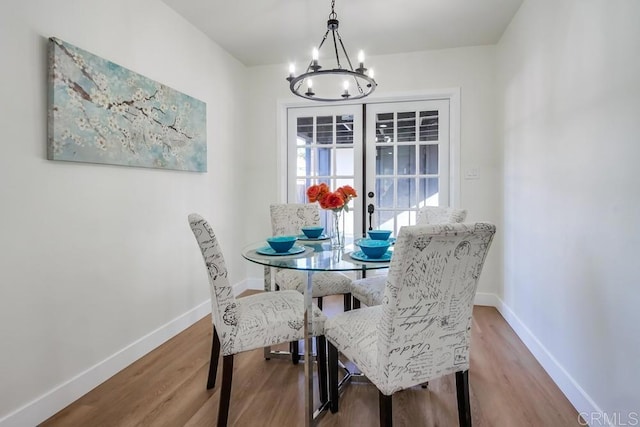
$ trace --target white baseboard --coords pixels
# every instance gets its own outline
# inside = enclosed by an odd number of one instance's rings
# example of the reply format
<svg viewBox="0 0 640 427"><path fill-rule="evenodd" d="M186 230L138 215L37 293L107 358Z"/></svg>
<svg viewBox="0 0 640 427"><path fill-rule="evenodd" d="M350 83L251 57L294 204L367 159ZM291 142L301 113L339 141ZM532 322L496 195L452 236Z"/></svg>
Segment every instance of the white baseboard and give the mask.
<svg viewBox="0 0 640 427"><path fill-rule="evenodd" d="M211 312L210 300L208 300L151 332L104 360L91 367L41 396L12 412L0 419L0 427L17 427L34 426L42 422L58 412L103 382L204 317Z"/></svg>
<svg viewBox="0 0 640 427"><path fill-rule="evenodd" d="M474 305L487 306L497 307L499 303L499 298L495 294L489 293L477 292L474 301Z"/></svg>
<svg viewBox="0 0 640 427"><path fill-rule="evenodd" d="M34 426L50 417L103 382L210 313L210 301L208 300L144 336L118 352L81 373L29 403L0 419L0 427L15 427ZM489 293L477 293L474 304L496 307L507 322L577 410L581 413L603 413L598 406L560 364L529 329L497 295ZM248 290L263 290L263 278L248 278L232 286L236 295Z"/></svg>
<svg viewBox="0 0 640 427"><path fill-rule="evenodd" d="M602 411L593 400L565 369L523 322L518 318L508 305L494 293L477 292L475 297L474 304L484 306L492 306L496 308L526 346L579 413L590 413L602 414ZM246 282L246 289L263 290L263 283L261 278L248 278ZM601 427L609 427L610 423L602 423Z"/></svg>
<svg viewBox="0 0 640 427"><path fill-rule="evenodd" d="M142 337L133 343L29 403L12 412L0 419L0 427L15 427L34 426L50 417L117 373L198 321L211 312L210 300L206 300L194 308L164 325ZM255 285L252 280L248 279L233 285L236 296ZM259 281L261 287L263 282Z"/></svg>
<svg viewBox="0 0 640 427"><path fill-rule="evenodd" d="M503 317L516 333L525 345L578 412L580 414L603 414L603 412L595 402L564 368L531 331L518 317L505 302L501 300L497 295L493 295L497 303L495 306ZM603 419L602 423L598 423L597 426L608 427L612 425ZM590 426L596 427L595 423Z"/></svg>

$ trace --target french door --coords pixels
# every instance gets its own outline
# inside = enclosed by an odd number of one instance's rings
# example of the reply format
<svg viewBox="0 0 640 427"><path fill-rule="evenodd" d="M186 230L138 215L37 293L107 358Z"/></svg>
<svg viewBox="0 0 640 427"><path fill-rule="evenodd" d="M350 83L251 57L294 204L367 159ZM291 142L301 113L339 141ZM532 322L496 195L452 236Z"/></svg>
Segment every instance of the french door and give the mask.
<svg viewBox="0 0 640 427"><path fill-rule="evenodd" d="M288 108L287 113L287 201L293 203L306 203L306 188L313 184L324 182L333 190L345 184L353 186L359 195L352 202L352 209L346 216L345 232L348 236L363 235L368 228L390 229L396 236L401 226L414 224L417 210L424 206L449 206L449 165L450 161L449 136L449 100L415 101L353 105ZM330 233L331 222L327 213L321 220ZM366 128L363 119L363 110L366 111Z"/></svg>
<svg viewBox="0 0 640 427"><path fill-rule="evenodd" d="M367 227L391 230L395 236L401 226L415 224L417 211L424 206L449 206L449 174L450 160L449 137L449 100L432 100L390 103L367 104L366 155L366 189Z"/></svg>
<svg viewBox="0 0 640 427"><path fill-rule="evenodd" d="M363 227L361 214L363 202L361 191L363 174L362 165L363 149L362 105L351 105L335 106L294 108L288 109L287 120L288 125L287 166L287 201L291 203L306 203L306 189L311 185L325 182L332 191L343 185L349 185L357 190L359 196L350 203L351 210L345 215L345 235L350 236L359 235ZM320 218L327 231L331 233L332 222L329 213L325 212Z"/></svg>

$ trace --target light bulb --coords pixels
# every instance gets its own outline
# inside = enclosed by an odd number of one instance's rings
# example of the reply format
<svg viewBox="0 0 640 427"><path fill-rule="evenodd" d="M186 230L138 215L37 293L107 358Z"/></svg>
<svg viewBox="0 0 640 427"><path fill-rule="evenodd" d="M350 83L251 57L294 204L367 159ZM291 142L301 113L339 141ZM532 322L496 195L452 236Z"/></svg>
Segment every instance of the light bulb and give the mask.
<svg viewBox="0 0 640 427"><path fill-rule="evenodd" d="M363 64L365 59L365 56L363 50L360 50L358 54L358 60L360 64Z"/></svg>
<svg viewBox="0 0 640 427"><path fill-rule="evenodd" d="M290 63L289 66L289 73L290 75L294 75L295 73L295 65L294 63Z"/></svg>
<svg viewBox="0 0 640 427"><path fill-rule="evenodd" d="M312 60L317 61L319 57L319 53L318 49L314 47L312 53Z"/></svg>
<svg viewBox="0 0 640 427"><path fill-rule="evenodd" d="M373 79L374 77L374 71L373 69L369 69L368 73L369 77Z"/></svg>
<svg viewBox="0 0 640 427"><path fill-rule="evenodd" d="M313 85L313 83L312 79L308 78L310 79L307 79L307 85L309 89L311 89Z"/></svg>
<svg viewBox="0 0 640 427"><path fill-rule="evenodd" d="M345 91L348 91L349 87L349 83L348 81L344 81L343 83L343 87Z"/></svg>

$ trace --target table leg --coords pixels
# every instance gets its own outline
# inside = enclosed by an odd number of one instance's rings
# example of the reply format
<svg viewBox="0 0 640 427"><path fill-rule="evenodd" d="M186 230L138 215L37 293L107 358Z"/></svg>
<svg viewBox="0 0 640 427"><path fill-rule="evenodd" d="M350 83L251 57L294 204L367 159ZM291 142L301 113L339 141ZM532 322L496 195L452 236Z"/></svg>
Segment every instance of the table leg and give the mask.
<svg viewBox="0 0 640 427"><path fill-rule="evenodd" d="M304 296L305 313L304 316L304 327L305 347L304 351L305 363L305 378L306 382L305 399L305 427L310 427L314 425L313 382L313 364L311 355L312 353L313 326L312 305L312 271L307 271L307 281Z"/></svg>
<svg viewBox="0 0 640 427"><path fill-rule="evenodd" d="M264 292L272 291L273 287L272 286L272 279L274 275L271 267L265 266L264 269ZM272 347L268 346L263 348L264 360L271 360L271 348Z"/></svg>

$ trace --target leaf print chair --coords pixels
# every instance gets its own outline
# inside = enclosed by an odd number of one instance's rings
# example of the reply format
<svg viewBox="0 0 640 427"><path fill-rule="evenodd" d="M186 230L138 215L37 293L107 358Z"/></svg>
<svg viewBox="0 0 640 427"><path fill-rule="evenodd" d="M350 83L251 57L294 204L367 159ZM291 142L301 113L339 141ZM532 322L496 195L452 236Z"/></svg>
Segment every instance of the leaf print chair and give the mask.
<svg viewBox="0 0 640 427"><path fill-rule="evenodd" d="M387 276L384 274L353 281L349 287L354 299L354 308L359 308L361 303L370 306L378 305L381 303ZM428 206L420 209L417 214L416 224L431 224L462 223L466 218L467 214L467 210L447 207L434 207Z"/></svg>
<svg viewBox="0 0 640 427"><path fill-rule="evenodd" d="M207 389L211 389L215 386L218 357L221 350L223 357L223 374L217 426L226 426L227 422L233 370L233 356L238 353L277 344L303 339L303 327L304 305L303 296L297 291L266 292L240 298L236 298L230 285L223 255L215 235L207 221L197 214L191 214L188 218L191 229L199 245L209 277L211 296L213 331L213 337ZM315 305L313 311L313 333L317 338L318 348L325 348L323 328L326 317ZM326 361L319 352L318 372L319 378L326 378ZM327 402L326 381L319 381L321 401Z"/></svg>
<svg viewBox="0 0 640 427"><path fill-rule="evenodd" d="M320 213L317 204L272 204L270 208L273 235L301 235L301 227L306 226L320 225ZM317 298L317 306L322 309L324 296L344 294L344 311L351 309L351 298L350 289L352 280L344 274L336 272L314 272L312 279L313 292L312 297ZM278 289L293 290L303 293L306 286L307 272L288 269L275 269L275 283ZM291 349L293 362L297 363L299 359L297 342L292 342ZM265 284L268 289L270 281L270 267L265 267Z"/></svg>
<svg viewBox="0 0 640 427"><path fill-rule="evenodd" d="M449 224L405 226L401 228L395 247L381 305L357 309L329 318L325 324L325 336L328 342L330 410L338 412L338 351L357 365L360 370L379 390L380 426L392 426L392 395L397 391L421 384L455 372L460 426L471 426L468 378L470 339L473 303L480 274L495 231L495 226L488 223Z"/></svg>

